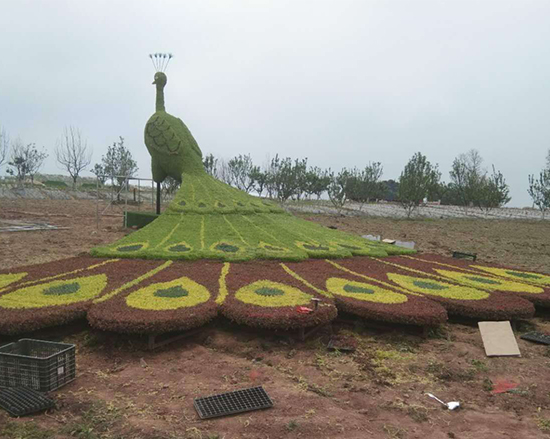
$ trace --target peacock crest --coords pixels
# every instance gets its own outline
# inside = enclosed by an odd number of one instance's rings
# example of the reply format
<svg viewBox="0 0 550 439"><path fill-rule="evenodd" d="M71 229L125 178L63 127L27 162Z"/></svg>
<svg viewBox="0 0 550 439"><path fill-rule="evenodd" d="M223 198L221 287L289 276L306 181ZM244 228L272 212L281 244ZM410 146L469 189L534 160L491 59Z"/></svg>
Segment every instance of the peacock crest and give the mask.
<svg viewBox="0 0 550 439"><path fill-rule="evenodd" d="M160 72L164 73L166 70L170 61L173 57L174 56L170 53L156 53L152 54L149 54L149 58L150 58L156 71L156 72Z"/></svg>

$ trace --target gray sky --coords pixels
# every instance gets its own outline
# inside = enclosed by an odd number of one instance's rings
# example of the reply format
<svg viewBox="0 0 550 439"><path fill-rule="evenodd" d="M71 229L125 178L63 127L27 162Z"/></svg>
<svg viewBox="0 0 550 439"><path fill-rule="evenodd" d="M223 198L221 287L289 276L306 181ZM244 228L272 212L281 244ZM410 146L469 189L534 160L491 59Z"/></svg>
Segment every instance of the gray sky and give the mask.
<svg viewBox="0 0 550 439"><path fill-rule="evenodd" d="M384 165L384 178L397 178L413 152L420 151L439 166L446 181L453 157L474 147L480 151L488 168L493 162L511 184L512 206L530 205L527 189L527 173L539 173L550 145L550 1L465 0L263 1L120 1L0 0L2 15L0 33L0 123L10 135L46 148L50 154L43 172L60 173L52 153L65 124L79 127L94 150L93 164L121 134L139 162L140 177L150 177L150 159L143 142L143 127L154 109L153 67L147 55L152 52L172 52L175 56L167 70L166 111L184 120L204 152L228 158L249 152L257 163L263 163L268 156L308 157L310 164L337 169L379 161Z"/></svg>

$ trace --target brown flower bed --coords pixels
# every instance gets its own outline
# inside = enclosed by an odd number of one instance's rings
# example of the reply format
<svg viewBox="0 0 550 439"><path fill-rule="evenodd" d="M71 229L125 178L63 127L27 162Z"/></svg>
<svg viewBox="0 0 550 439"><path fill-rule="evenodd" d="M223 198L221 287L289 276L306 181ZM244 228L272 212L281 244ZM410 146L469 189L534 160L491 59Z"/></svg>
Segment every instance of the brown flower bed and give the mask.
<svg viewBox="0 0 550 439"><path fill-rule="evenodd" d="M23 268L17 272L28 272L27 276L18 282L8 285L0 294L0 333L7 334L12 334L36 330L41 328L63 324L84 317L96 296L86 298L70 303L80 286L96 291L98 280L105 286L98 295L106 294L139 275L139 270L147 270L161 263L146 261L138 266L127 260L114 261L99 265L106 260L87 257L79 257L65 260ZM104 274L106 278L104 283L96 276ZM75 273L70 272L85 268ZM61 303L64 299L68 303ZM97 267L90 269L86 269L93 266Z"/></svg>
<svg viewBox="0 0 550 439"><path fill-rule="evenodd" d="M218 282L223 263L204 261L191 262L176 262L134 286L100 303L95 303L93 307L88 313L88 320L92 326L104 330L126 333L158 334L168 332L185 330L203 325L209 321L217 315L217 305L215 301L218 289ZM153 307L171 307L185 304L187 300L192 300L194 296L193 286L171 287L166 284L184 277L188 278L208 290L209 296L206 301L192 306L180 306L173 309L145 309L128 305L128 298L133 294L140 291L150 291L150 298L142 300L142 305ZM134 267L143 264L144 260L133 260ZM131 279L136 279L130 268L128 274Z"/></svg>
<svg viewBox="0 0 550 439"><path fill-rule="evenodd" d="M532 317L534 313L534 307L530 302L520 297L508 294L492 293L462 286L446 279L443 284L451 286L454 291L463 294L463 298L451 298L438 295L438 290L427 289L419 293L440 304L451 314L475 319L506 320ZM387 264L386 262L397 263L408 258L395 257L377 260L372 258L353 258L342 260L340 264L348 269L388 283L399 288L403 287L389 277L395 275L414 278L427 284L434 284L441 283L426 275L418 272L413 272ZM468 299L469 295L477 292L485 298ZM410 267L420 271L420 265L414 266L414 260Z"/></svg>
<svg viewBox="0 0 550 439"><path fill-rule="evenodd" d="M536 293L525 291L516 291L512 292L499 290L498 285L494 287L496 291L510 294L514 294L530 301L538 307L546 308L550 308L550 275L523 270L519 270L512 267L490 264L469 260L449 258L434 254L421 254L417 257L413 257L415 266L425 271L437 274L436 269L443 270L456 270L462 273L466 273L474 277L495 277L500 279L504 285L511 280L514 283L525 284L528 291L532 287L537 287L543 291ZM411 263L405 258L389 258L388 261L392 261L407 266ZM537 280L536 276L540 276Z"/></svg>
<svg viewBox="0 0 550 439"><path fill-rule="evenodd" d="M278 262L259 261L252 263L231 264L226 280L228 295L221 307L223 315L238 323L256 327L279 329L290 329L315 326L329 322L337 316L337 310L332 299L319 293L300 282L287 273ZM309 312L303 308L315 309L315 304L306 295L322 300L315 311ZM250 303L257 300L261 301L265 299L264 305ZM264 306L268 303L280 303L280 306ZM248 292L243 293L248 286L252 286ZM244 300L248 300L249 304L240 299L241 293Z"/></svg>
<svg viewBox="0 0 550 439"><path fill-rule="evenodd" d="M359 276L340 270L327 261L316 260L303 263L287 263L287 267L318 288L327 290L334 295L336 304L339 310L365 318L378 321L426 326L441 324L447 320L447 313L441 305L424 297L403 293L393 288L384 286L367 280ZM331 278L349 280L349 296L343 296L333 289L327 288L327 280ZM378 287L382 289L378 295L373 294L372 286ZM370 258L356 258L367 261ZM364 284L364 289L356 283ZM389 302L394 299L393 303L383 303L383 301ZM341 264L342 260L333 262ZM358 298L348 297L354 295Z"/></svg>

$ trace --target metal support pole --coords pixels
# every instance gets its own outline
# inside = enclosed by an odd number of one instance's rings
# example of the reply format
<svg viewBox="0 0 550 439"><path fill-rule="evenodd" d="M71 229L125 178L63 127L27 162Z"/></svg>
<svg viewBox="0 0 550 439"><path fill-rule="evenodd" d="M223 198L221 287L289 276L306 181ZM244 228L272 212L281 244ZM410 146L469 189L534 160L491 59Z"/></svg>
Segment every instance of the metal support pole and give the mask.
<svg viewBox="0 0 550 439"><path fill-rule="evenodd" d="M97 230L99 230L100 215L99 214L99 202L100 198L99 187L99 178L96 178L97 193L96 206L96 222Z"/></svg>
<svg viewBox="0 0 550 439"><path fill-rule="evenodd" d="M127 219L128 205L129 187L128 183L129 181L127 177L125 180L126 191L125 196L125 201L124 218L124 228L127 228Z"/></svg>
<svg viewBox="0 0 550 439"><path fill-rule="evenodd" d="M157 182L157 192L156 207L156 211L157 215L160 215L161 205L161 183L159 182Z"/></svg>

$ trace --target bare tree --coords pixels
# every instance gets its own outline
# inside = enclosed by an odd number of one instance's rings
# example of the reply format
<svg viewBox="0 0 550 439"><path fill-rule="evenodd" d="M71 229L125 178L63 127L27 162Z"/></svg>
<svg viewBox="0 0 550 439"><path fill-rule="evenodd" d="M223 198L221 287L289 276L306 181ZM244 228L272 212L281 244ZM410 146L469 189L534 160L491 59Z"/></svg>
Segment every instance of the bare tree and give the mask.
<svg viewBox="0 0 550 439"><path fill-rule="evenodd" d="M7 133L3 127L0 130L0 167L8 158L9 143L9 138Z"/></svg>
<svg viewBox="0 0 550 439"><path fill-rule="evenodd" d="M80 130L75 127L71 126L65 128L61 139L58 139L55 151L57 161L63 168L67 170L73 181L73 189L76 189L76 182L80 174L91 162L92 151L88 149L87 142L82 136Z"/></svg>

